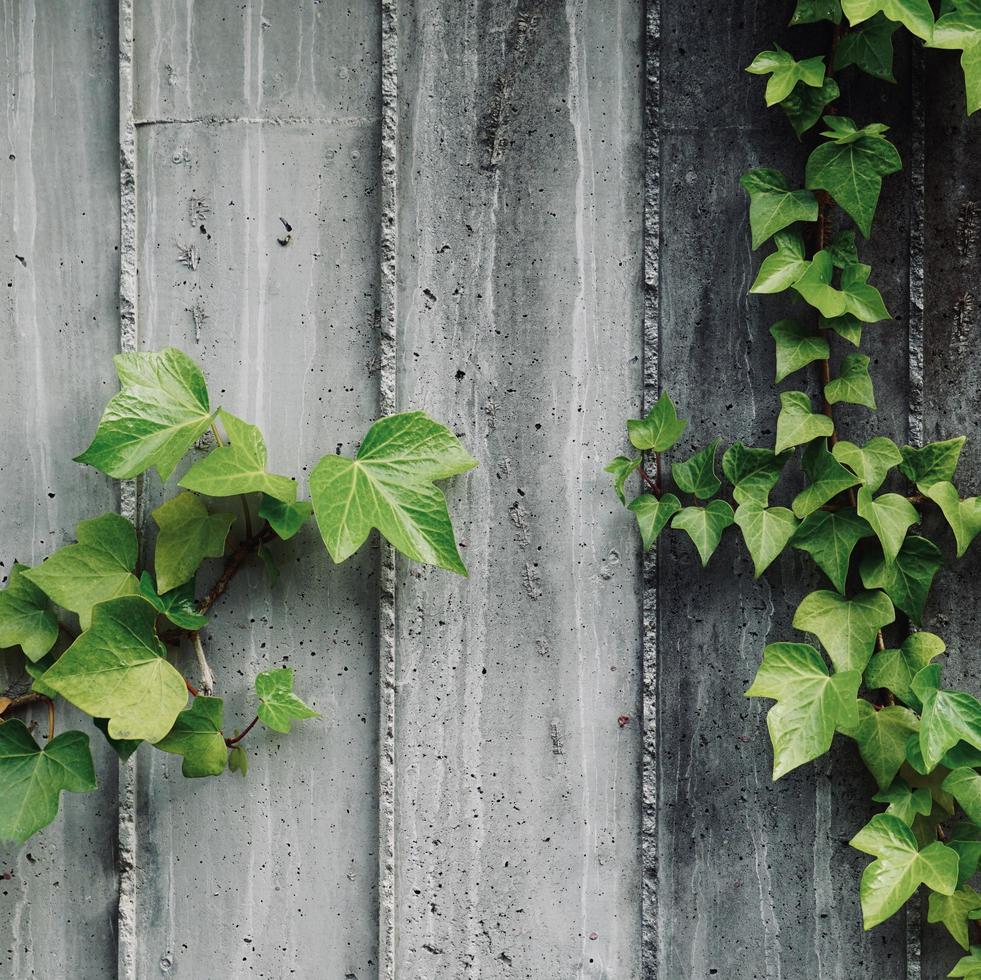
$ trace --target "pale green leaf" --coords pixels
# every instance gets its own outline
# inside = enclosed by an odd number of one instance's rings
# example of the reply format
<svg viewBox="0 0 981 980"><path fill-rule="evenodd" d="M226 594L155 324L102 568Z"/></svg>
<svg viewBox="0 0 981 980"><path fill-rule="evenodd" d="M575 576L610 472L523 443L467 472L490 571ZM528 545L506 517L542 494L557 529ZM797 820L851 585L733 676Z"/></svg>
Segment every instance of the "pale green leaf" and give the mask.
<svg viewBox="0 0 981 980"><path fill-rule="evenodd" d="M846 403L860 405L874 410L876 406L874 398L872 382L868 371L870 360L869 356L858 354L849 354L842 359L838 377L832 379L824 388L825 397L829 404Z"/></svg>
<svg viewBox="0 0 981 980"><path fill-rule="evenodd" d="M874 499L868 487L864 486L859 489L857 496L857 511L870 525L881 543L884 558L887 565L891 565L895 560L905 540L908 529L921 520L918 511L905 497L892 493L882 494Z"/></svg>
<svg viewBox="0 0 981 980"><path fill-rule="evenodd" d="M952 481L966 437L962 436L945 441L930 443L920 449L907 446L900 448L903 460L899 467L901 473L918 486L930 486L935 483Z"/></svg>
<svg viewBox="0 0 981 980"><path fill-rule="evenodd" d="M834 431L833 421L826 415L812 413L810 398L803 392L792 391L780 393L781 408L777 421L775 452L779 454L785 450L821 437L831 436Z"/></svg>
<svg viewBox="0 0 981 980"><path fill-rule="evenodd" d="M981 750L981 705L975 697L966 692L942 690L939 686L940 668L935 663L922 668L912 681L912 689L923 705L919 743L924 764L930 771L940 762L944 755L960 741L964 741L975 748Z"/></svg>
<svg viewBox="0 0 981 980"><path fill-rule="evenodd" d="M615 458L603 469L614 476L614 488L621 503L626 504L624 489L626 481L638 468L642 461L640 457L629 458L621 455Z"/></svg>
<svg viewBox="0 0 981 980"><path fill-rule="evenodd" d="M706 499L716 494L722 485L715 471L715 461L717 449L720 440L717 439L685 461L672 464L672 476L676 484L683 492L691 494L700 499Z"/></svg>
<svg viewBox="0 0 981 980"><path fill-rule="evenodd" d="M794 627L814 634L819 640L838 671L863 670L871 657L879 629L895 620L895 611L887 596L881 592L861 592L849 600L834 592L819 590L806 596L798 607L793 620Z"/></svg>
<svg viewBox="0 0 981 980"><path fill-rule="evenodd" d="M928 923L942 923L963 949L969 950L969 922L975 917L970 914L981 909L981 895L969 885L965 885L949 896L934 892L930 894L928 906ZM978 963L979 976L981 974L981 959Z"/></svg>
<svg viewBox="0 0 981 980"><path fill-rule="evenodd" d="M788 452L778 455L768 448L747 447L737 441L723 454L722 465L723 473L733 487L733 498L740 504L755 501L766 507L768 502L769 494L779 479L782 469L792 454Z"/></svg>
<svg viewBox="0 0 981 980"><path fill-rule="evenodd" d="M930 632L920 631L909 635L899 649L888 649L876 652L871 659L865 671L865 683L870 688L884 688L889 690L901 701L917 710L921 708L920 702L911 689L912 681L916 674L946 649L944 641Z"/></svg>
<svg viewBox="0 0 981 980"><path fill-rule="evenodd" d="M815 308L826 318L834 318L845 314L847 310L846 298L843 292L832 285L834 267L831 256L827 251L823 250L815 254L801 277L792 286L808 304Z"/></svg>
<svg viewBox="0 0 981 980"><path fill-rule="evenodd" d="M799 232L791 230L783 230L773 237L777 249L763 260L756 278L750 289L750 293L769 294L780 292L794 285L808 270L810 264L805 257L804 244Z"/></svg>
<svg viewBox="0 0 981 980"><path fill-rule="evenodd" d="M799 81L809 86L819 88L823 84L825 75L824 58L820 56L811 58L798 62L787 52L774 43L774 49L761 52L745 70L754 75L770 74L765 93L766 106L773 106L787 97Z"/></svg>
<svg viewBox="0 0 981 980"><path fill-rule="evenodd" d="M853 27L871 18L881 11L889 20L901 23L912 33L924 40L929 41L934 33L934 19L929 0L841 0L841 5L844 13Z"/></svg>
<svg viewBox="0 0 981 980"><path fill-rule="evenodd" d="M973 946L969 956L961 958L947 976L953 978L964 978L964 980L981 980L981 946Z"/></svg>
<svg viewBox="0 0 981 980"><path fill-rule="evenodd" d="M835 459L851 470L872 493L879 489L890 469L902 461L901 453L893 441L885 437L876 437L869 440L863 448L853 443L843 440L836 443L832 449Z"/></svg>
<svg viewBox="0 0 981 980"><path fill-rule="evenodd" d="M681 503L674 494L665 493L659 499L650 494L643 494L635 498L627 507L636 517L643 543L644 550L650 549L672 516L681 510Z"/></svg>
<svg viewBox="0 0 981 980"><path fill-rule="evenodd" d="M858 484L858 478L839 463L832 453L828 452L825 439L818 439L810 443L803 454L802 465L808 484L795 498L792 505L795 514L802 518L816 511L826 503L844 491Z"/></svg>
<svg viewBox="0 0 981 980"><path fill-rule="evenodd" d="M204 502L192 493L182 492L153 511L152 515L159 528L154 554L154 563L159 591L166 593L192 579L205 557L220 557L224 554L226 537L236 517L230 513L210 514Z"/></svg>
<svg viewBox="0 0 981 980"><path fill-rule="evenodd" d="M223 774L227 763L228 751L222 731L223 711L223 700L216 697L200 696L195 697L190 707L179 713L172 728L154 747L165 752L182 756L182 775L188 779Z"/></svg>
<svg viewBox="0 0 981 980"><path fill-rule="evenodd" d="M22 574L28 569L16 562L12 567L6 588L0 594L0 648L19 646L30 661L36 662L46 655L58 639L59 629L57 617L46 594Z"/></svg>
<svg viewBox="0 0 981 980"><path fill-rule="evenodd" d="M981 776L973 768L963 767L957 767L945 779L942 785L943 789L954 797L969 819L977 824L981 824Z"/></svg>
<svg viewBox="0 0 981 980"><path fill-rule="evenodd" d="M792 373L817 360L828 359L830 352L827 340L811 328L791 319L785 319L774 324L769 331L776 344L776 372L775 381L779 383Z"/></svg>
<svg viewBox="0 0 981 980"><path fill-rule="evenodd" d="M301 500L294 503L287 503L263 494L258 511L259 516L267 521L273 530L281 540L287 540L293 537L313 513L313 506L309 501Z"/></svg>
<svg viewBox="0 0 981 980"><path fill-rule="evenodd" d="M949 482L947 481L918 486L919 491L932 500L939 506L955 536L957 557L962 557L973 540L981 530L981 498L975 497L961 499L955 487Z"/></svg>
<svg viewBox="0 0 981 980"><path fill-rule="evenodd" d="M664 392L642 420L628 420L627 425L629 441L637 449L643 451L665 452L673 447L682 434L687 424L686 420L678 419L675 408L668 394Z"/></svg>
<svg viewBox="0 0 981 980"><path fill-rule="evenodd" d="M247 754L242 746L238 744L231 748L228 757L228 768L230 772L238 772L242 777L246 777L248 772L248 758Z"/></svg>
<svg viewBox="0 0 981 980"><path fill-rule="evenodd" d="M861 562L860 573L865 588L879 588L886 592L896 607L903 611L917 624L921 622L925 606L934 576L943 563L943 559L938 548L929 540L913 535L906 539L894 563L889 566L885 561L881 551L869 553Z"/></svg>
<svg viewBox="0 0 981 980"><path fill-rule="evenodd" d="M807 552L828 577L839 593L844 594L850 559L858 540L874 534L867 523L849 508L836 511L816 511L805 518L791 542L794 547Z"/></svg>
<svg viewBox="0 0 981 980"><path fill-rule="evenodd" d="M918 730L919 725L917 716L907 708L899 706L876 707L863 699L857 703L858 721L853 725L842 724L838 727L842 732L856 741L861 758L876 780L881 791L888 788L906 759L906 745L910 735Z"/></svg>
<svg viewBox="0 0 981 980"><path fill-rule="evenodd" d="M721 500L713 500L703 507L685 507L674 515L671 526L684 531L688 534L698 551L703 568L706 565L719 544L723 533L734 521L734 514L730 504Z"/></svg>
<svg viewBox="0 0 981 980"><path fill-rule="evenodd" d="M879 290L867 282L872 268L859 262L845 264L842 269L840 279L840 288L845 298L846 313L852 315L864 323L875 323L890 317Z"/></svg>
<svg viewBox="0 0 981 980"><path fill-rule="evenodd" d="M734 521L741 529L744 541L754 563L754 577L758 578L783 550L798 527L799 522L790 510L780 507L767 508L756 501L739 505L735 512Z"/></svg>
<svg viewBox="0 0 981 980"><path fill-rule="evenodd" d="M740 184L750 196L749 218L752 235L752 248L757 248L775 233L798 221L816 222L818 215L818 204L813 192L808 190L792 190L783 174L777 170L766 168L758 168L748 172L740 178Z"/></svg>
<svg viewBox="0 0 981 980"><path fill-rule="evenodd" d="M263 672L256 676L255 689L260 701L258 717L267 727L282 733L289 733L293 720L320 717L319 713L310 708L298 697L293 693L294 675L292 670L287 668L279 668Z"/></svg>
<svg viewBox="0 0 981 980"><path fill-rule="evenodd" d="M917 815L926 816L930 814L933 808L933 802L929 789L924 787L912 788L900 779L896 779L889 788L882 790L873 797L874 801L889 804L885 812L896 816L908 825L912 825Z"/></svg>

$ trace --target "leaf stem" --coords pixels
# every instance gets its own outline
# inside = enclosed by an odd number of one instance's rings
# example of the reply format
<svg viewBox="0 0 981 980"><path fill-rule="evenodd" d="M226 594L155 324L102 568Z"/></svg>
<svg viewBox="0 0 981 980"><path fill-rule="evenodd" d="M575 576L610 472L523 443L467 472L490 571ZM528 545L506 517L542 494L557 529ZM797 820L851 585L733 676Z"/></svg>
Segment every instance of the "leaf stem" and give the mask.
<svg viewBox="0 0 981 980"><path fill-rule="evenodd" d="M200 696L200 691L192 685L188 679L184 677L185 685L187 690L192 696L196 697Z"/></svg>
<svg viewBox="0 0 981 980"><path fill-rule="evenodd" d="M193 631L191 636L201 675L202 681L201 689L204 694L210 696L213 692L215 684L213 673L207 661L200 637L200 631Z"/></svg>
<svg viewBox="0 0 981 980"><path fill-rule="evenodd" d="M259 720L257 715L238 736L231 738L226 738L225 741L226 746L233 747L248 735L249 733Z"/></svg>
<svg viewBox="0 0 981 980"><path fill-rule="evenodd" d="M49 742L54 738L55 728L55 702L50 698L45 697L44 699L47 703L48 723L48 734L47 739Z"/></svg>
<svg viewBox="0 0 981 980"><path fill-rule="evenodd" d="M661 494L660 483L660 473L658 472L658 480L652 479L641 463L638 467L638 471L644 481L651 490L653 494L656 498L660 498ZM658 471L660 468L660 454L657 454L657 461Z"/></svg>

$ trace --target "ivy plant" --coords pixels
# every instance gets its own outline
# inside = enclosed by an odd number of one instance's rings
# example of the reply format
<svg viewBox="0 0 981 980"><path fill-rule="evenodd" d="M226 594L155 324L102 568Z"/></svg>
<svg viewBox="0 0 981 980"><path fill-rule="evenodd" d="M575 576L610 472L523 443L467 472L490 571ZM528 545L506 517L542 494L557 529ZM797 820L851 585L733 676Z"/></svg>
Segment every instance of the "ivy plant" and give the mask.
<svg viewBox="0 0 981 980"><path fill-rule="evenodd" d="M769 329L775 345L776 383L788 386L779 393L773 446L731 445L721 456L721 477L716 468L717 438L686 459L663 460L687 427L665 392L642 419L626 422L632 452L609 463L616 494L636 518L645 550L669 529L687 535L704 566L727 534L739 532L759 577L788 548L808 556L827 585L800 598L792 624L799 634L768 645L747 696L773 701L767 716L775 780L828 752L836 736L852 740L877 789L870 804L884 806L852 837L851 846L872 858L858 885L865 928L871 929L894 914L922 887L928 892L928 921L943 923L967 954L949 975L981 979L981 945L970 946L971 929L981 920L981 895L972 885L981 855L981 703L974 694L945 686L938 658L945 652L944 640L921 627L935 575L945 561L932 529L947 535L959 558L981 531L981 497L965 497L954 482L963 436L920 446L899 446L881 434L860 445L844 438L835 420L836 405L876 408L869 357L860 351L864 330L891 319L871 267L860 260L861 242L872 234L883 185L903 164L884 124L838 114L839 82L832 73L859 72L890 82L895 34L904 30L925 46L960 50L969 114L981 107L981 4L976 0L943 0L937 20L927 0L798 0L791 24L828 23L829 50L800 57L776 45L755 57L746 71L767 77L764 104L783 108L796 134L810 142L804 173L795 177L764 166L742 175L753 247L767 249L750 293L787 295L788 313ZM783 500L770 500L797 460L804 488ZM637 475L642 492L632 497L626 487ZM940 519L920 522L931 509ZM807 372L817 373L816 392Z"/></svg>
<svg viewBox="0 0 981 980"><path fill-rule="evenodd" d="M91 443L76 459L120 480L144 476L152 469L166 482L188 456L192 460L177 480L176 493L150 512L156 531L152 555L141 554L139 528L116 512L79 522L74 541L31 569L14 561L0 600L0 649L25 676L0 698L0 838L22 842L55 819L62 791L80 793L95 790L96 780L88 731L55 732L58 703L63 699L93 718L93 729L125 760L142 745L182 757L182 775L191 778L248 772L243 741L256 725L286 735L295 722L320 716L294 692L294 672L282 666L262 671L254 679L255 717L237 730L226 716L205 651L209 613L250 558L261 558L275 579L278 542L294 537L312 516L332 560L342 562L362 546L374 528L408 558L465 575L446 501L436 484L477 465L451 430L417 410L381 418L367 432L354 458L326 454L311 471L309 500L300 500L295 479L268 471L267 447L259 428L212 404L202 370L187 354L170 347L161 351L122 354L114 358L121 388L108 402ZM47 733L37 733L15 713L39 702L48 706ZM176 654L185 643L195 653L200 676L197 686L179 670ZM225 561L209 588L198 587L202 566L209 558Z"/></svg>

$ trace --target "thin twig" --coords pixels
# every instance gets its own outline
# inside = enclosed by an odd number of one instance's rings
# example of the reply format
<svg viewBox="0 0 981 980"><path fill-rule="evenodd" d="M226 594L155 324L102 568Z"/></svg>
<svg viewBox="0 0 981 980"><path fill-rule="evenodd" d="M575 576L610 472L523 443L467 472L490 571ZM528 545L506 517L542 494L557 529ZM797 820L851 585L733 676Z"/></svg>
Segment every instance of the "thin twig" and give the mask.
<svg viewBox="0 0 981 980"><path fill-rule="evenodd" d="M259 720L257 715L240 734L232 738L226 738L225 742L228 747L233 747L248 735L248 734Z"/></svg>
<svg viewBox="0 0 981 980"><path fill-rule="evenodd" d="M199 631L192 632L192 640L200 671L202 680L201 689L204 694L210 696L213 692L215 684L213 673L207 661L200 637Z"/></svg>

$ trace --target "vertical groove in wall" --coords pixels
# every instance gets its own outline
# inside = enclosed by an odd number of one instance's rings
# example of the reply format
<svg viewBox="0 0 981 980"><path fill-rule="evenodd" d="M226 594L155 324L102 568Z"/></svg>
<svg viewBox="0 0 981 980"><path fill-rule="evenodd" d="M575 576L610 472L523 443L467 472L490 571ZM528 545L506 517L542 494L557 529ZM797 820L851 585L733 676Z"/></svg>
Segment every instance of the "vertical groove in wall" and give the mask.
<svg viewBox="0 0 981 980"><path fill-rule="evenodd" d="M394 980L395 972L395 576L394 550L382 540L379 603L379 759L379 900L378 904L379 976L382 980ZM398 71L397 0L381 0L381 182L380 277L380 415L396 412L396 255L398 243L397 197Z"/></svg>
<svg viewBox="0 0 981 980"><path fill-rule="evenodd" d="M133 0L120 0L118 15L120 192L120 276L119 287L120 351L125 352L135 351L137 346L136 167L136 131L134 123L133 80ZM136 817L136 753L128 761L119 763L118 796L118 829L117 862L119 881L117 916L117 968L119 980L135 980L137 956L136 903L136 868L137 846ZM137 481L131 480L120 483L120 513L137 524Z"/></svg>
<svg viewBox="0 0 981 980"><path fill-rule="evenodd" d="M642 953L643 977L653 980L658 974L657 871L657 680L658 611L657 606L657 547L645 553L643 569L644 594L643 603L643 754L641 844L643 869L642 892ZM645 149L644 250L643 403L645 411L658 398L659 313L658 272L660 236L659 71L660 41L660 0L647 0L645 7L645 42L644 145Z"/></svg>

